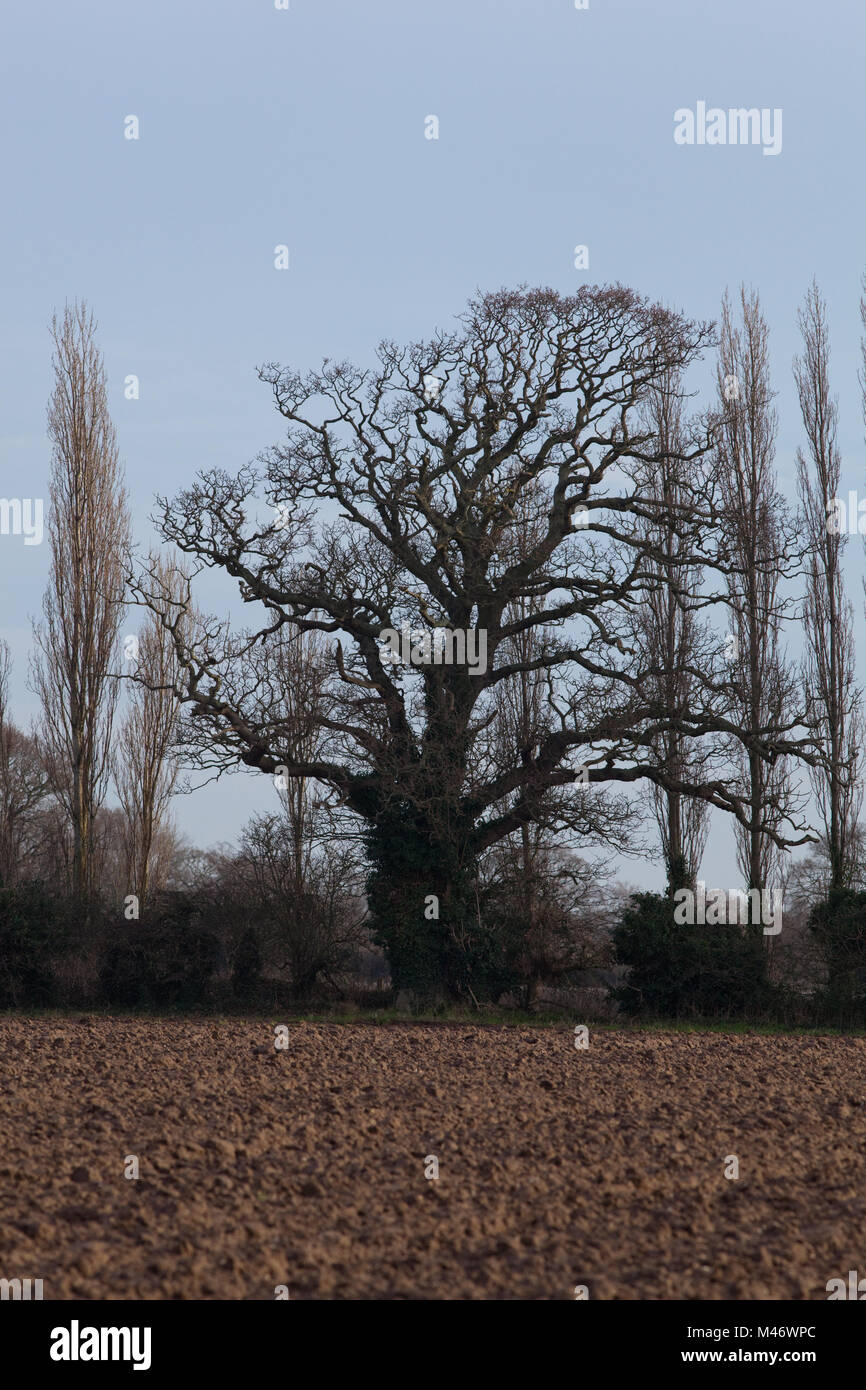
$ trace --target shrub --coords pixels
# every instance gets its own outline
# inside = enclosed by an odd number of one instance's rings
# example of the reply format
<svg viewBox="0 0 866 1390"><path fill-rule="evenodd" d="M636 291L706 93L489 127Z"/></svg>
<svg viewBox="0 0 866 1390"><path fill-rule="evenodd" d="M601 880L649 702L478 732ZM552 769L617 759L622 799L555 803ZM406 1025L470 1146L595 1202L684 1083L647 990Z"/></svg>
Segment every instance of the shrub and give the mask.
<svg viewBox="0 0 866 1390"><path fill-rule="evenodd" d="M736 925L681 925L674 922L674 898L666 894L642 893L631 897L613 934L618 962L630 968L627 983L611 992L626 1014L670 1017L754 1014L766 1010L774 993L767 979L763 936L752 927Z"/></svg>
<svg viewBox="0 0 866 1390"><path fill-rule="evenodd" d="M240 939L234 956L232 976L232 993L239 1000L250 1000L256 997L261 986L262 957L257 933L253 927L247 927Z"/></svg>
<svg viewBox="0 0 866 1390"><path fill-rule="evenodd" d="M107 948L100 973L100 988L106 1002L131 1007L167 1006L184 1007L202 1004L219 957L219 946L215 935L203 926L198 908L182 894L173 894L152 918L119 926L120 936Z"/></svg>
<svg viewBox="0 0 866 1390"><path fill-rule="evenodd" d="M866 1014L866 892L847 888L833 890L813 907L808 920L808 927L819 946L827 969L827 984L818 1004L829 1018L855 1022Z"/></svg>
<svg viewBox="0 0 866 1390"><path fill-rule="evenodd" d="M38 883L31 883L0 890L0 1006L43 1005L53 1002L53 963L66 947L64 924L44 887Z"/></svg>

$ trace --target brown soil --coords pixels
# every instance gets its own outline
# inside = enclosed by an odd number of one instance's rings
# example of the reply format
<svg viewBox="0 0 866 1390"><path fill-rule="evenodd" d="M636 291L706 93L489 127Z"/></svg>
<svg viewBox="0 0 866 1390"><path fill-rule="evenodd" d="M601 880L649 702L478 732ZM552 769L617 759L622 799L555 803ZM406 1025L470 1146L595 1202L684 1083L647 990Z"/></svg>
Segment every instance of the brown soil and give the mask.
<svg viewBox="0 0 866 1390"><path fill-rule="evenodd" d="M866 1267L866 1040L591 1031L588 1050L577 1050L570 1029L291 1024L288 1051L277 1052L269 1024L115 1019L30 1021L0 1018L0 1277L43 1278L45 1298L122 1299L272 1299L281 1284L293 1299L571 1299L578 1284L600 1299L826 1299L826 1281ZM123 1177L129 1155L139 1157L140 1179ZM739 1179L724 1177L729 1155L739 1158ZM439 1180L424 1177L428 1156L438 1158Z"/></svg>

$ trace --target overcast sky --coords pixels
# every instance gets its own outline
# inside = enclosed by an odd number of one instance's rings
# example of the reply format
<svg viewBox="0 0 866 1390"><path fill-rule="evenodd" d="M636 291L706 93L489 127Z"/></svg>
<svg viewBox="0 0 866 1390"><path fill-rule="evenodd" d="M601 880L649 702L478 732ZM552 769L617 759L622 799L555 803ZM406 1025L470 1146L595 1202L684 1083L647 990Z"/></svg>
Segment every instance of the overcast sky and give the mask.
<svg viewBox="0 0 866 1390"><path fill-rule="evenodd" d="M113 412L140 542L150 543L153 494L182 487L204 466L235 470L282 433L255 366L265 360L312 367L325 355L366 361L378 339L427 337L476 291L525 282L570 291L582 283L621 281L699 318L716 318L722 290L743 280L759 288L770 327L780 423L777 460L782 486L791 491L799 421L790 378L798 303L814 274L829 304L844 486L866 492L857 380L859 279L866 263L863 160L866 9L850 0L730 0L713 6L688 0L590 0L586 11L567 0L292 0L287 12L268 0L38 0L6 0L0 30L3 197L0 268L0 496L45 497L49 462L44 409L51 387L48 320L67 298L85 297L99 320ZM31 616L37 612L48 569L48 548L0 535L1 632L15 652L14 707L21 725L36 712L25 682ZM269 779L247 772L176 802L178 825L200 845L233 838L250 812L274 801ZM674 143L674 111L706 107L782 110L781 148ZM703 868L708 883L736 885L731 827L717 816ZM866 651L859 541L848 546L858 645ZM662 884L659 866L627 860L621 876L644 887ZM229 602L228 590L212 585L206 599L214 609ZM274 247L288 245L290 269L274 269ZM140 378L140 399L124 399L124 378ZM576 245L588 246L589 269L574 268ZM128 116L139 119L139 140L123 136ZM424 138L427 117L438 118L438 139Z"/></svg>

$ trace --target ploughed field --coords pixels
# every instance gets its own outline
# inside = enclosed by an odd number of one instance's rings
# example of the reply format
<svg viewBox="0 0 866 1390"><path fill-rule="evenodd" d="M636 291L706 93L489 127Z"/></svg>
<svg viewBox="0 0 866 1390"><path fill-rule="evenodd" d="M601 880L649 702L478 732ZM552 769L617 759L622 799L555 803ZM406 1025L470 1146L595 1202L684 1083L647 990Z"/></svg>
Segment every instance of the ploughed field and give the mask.
<svg viewBox="0 0 866 1390"><path fill-rule="evenodd" d="M827 1281L866 1267L866 1039L594 1030L581 1050L569 1026L539 1029L446 1025L289 1024L287 1049L277 1051L269 1022L0 1018L0 1278L43 1279L45 1299L272 1299L281 1285L292 1299L574 1299L576 1285L601 1299L825 1299Z"/></svg>

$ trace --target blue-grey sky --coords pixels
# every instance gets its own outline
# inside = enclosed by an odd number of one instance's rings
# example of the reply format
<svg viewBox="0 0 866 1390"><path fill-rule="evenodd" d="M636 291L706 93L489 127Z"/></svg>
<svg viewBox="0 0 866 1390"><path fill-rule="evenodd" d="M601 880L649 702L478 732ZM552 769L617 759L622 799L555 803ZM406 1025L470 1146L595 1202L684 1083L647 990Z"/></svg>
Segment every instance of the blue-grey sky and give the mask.
<svg viewBox="0 0 866 1390"><path fill-rule="evenodd" d="M0 496L45 496L49 461L44 412L51 385L48 320L67 298L86 297L96 315L139 541L148 543L153 493L183 486L201 466L236 469L282 433L255 366L265 360L316 366L323 355L365 360L380 337L421 338L448 320L474 291L524 282L571 290L583 282L621 281L699 318L716 318L722 290L743 280L759 288L769 322L780 419L777 468L788 490L800 431L791 378L798 304L814 273L829 304L844 486L865 491L858 381L858 281L866 263L864 177L866 10L848 0L730 0L717 6L680 0L541 0L295 0L284 11L271 0L154 0L127 6L112 0L7 0L0 23L0 96L4 213L0 227ZM1 633L13 646L15 714L25 725L36 709L25 687L30 616L37 612L48 569L48 547L0 535ZM706 106L782 109L782 149L773 157L757 146L676 145L674 111ZM201 845L233 838L250 811L273 801L270 781L246 772L176 803L179 826ZM703 869L708 882L735 885L731 827L717 816ZM866 648L859 540L849 547L858 643ZM661 869L632 860L621 869L628 880L656 887ZM290 269L274 269L274 247L289 246ZM140 377L140 399L124 399L126 375ZM574 247L589 247L589 269L574 269ZM124 120L138 117L140 139L124 139ZM229 591L214 585L208 602L226 606ZM425 139L425 119L438 117L439 139Z"/></svg>

